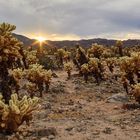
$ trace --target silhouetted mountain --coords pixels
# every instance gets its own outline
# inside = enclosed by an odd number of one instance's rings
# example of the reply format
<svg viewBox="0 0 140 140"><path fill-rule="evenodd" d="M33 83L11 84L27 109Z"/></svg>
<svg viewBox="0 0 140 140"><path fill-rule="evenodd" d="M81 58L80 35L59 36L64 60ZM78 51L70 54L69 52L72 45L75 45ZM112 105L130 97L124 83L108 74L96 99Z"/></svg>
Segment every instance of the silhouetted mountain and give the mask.
<svg viewBox="0 0 140 140"><path fill-rule="evenodd" d="M115 45L116 40L112 40L106 39L99 38L95 39L89 39L85 40L85 39L74 41L65 40L63 41L53 41L47 40L46 42L48 43L44 46L49 47L56 47L60 48L65 46L70 47L72 47L76 45L77 43L84 47L90 47L92 43L96 43L107 46L111 46ZM33 46L37 47L38 45L33 42L37 41L35 39L31 39L25 36L16 34L12 34L17 38L22 42L23 42L25 47L33 45L31 46ZM123 41L123 45L127 47L131 47L137 45L139 45L140 44L140 40L132 40L131 39Z"/></svg>

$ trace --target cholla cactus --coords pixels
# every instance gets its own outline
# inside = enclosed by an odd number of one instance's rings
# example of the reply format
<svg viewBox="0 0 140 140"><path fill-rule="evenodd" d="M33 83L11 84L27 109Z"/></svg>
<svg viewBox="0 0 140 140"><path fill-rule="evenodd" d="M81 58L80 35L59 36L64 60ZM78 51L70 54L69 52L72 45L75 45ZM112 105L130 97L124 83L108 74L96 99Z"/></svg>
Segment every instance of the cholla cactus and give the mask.
<svg viewBox="0 0 140 140"><path fill-rule="evenodd" d="M134 73L135 73L137 77L138 83L140 83L140 52L136 53L137 52L131 54L132 62L134 65Z"/></svg>
<svg viewBox="0 0 140 140"><path fill-rule="evenodd" d="M108 58L107 60L106 58L106 63L111 73L115 72L114 71L114 69L117 59L115 58Z"/></svg>
<svg viewBox="0 0 140 140"><path fill-rule="evenodd" d="M90 58L89 63L88 61L90 71L92 72L97 70L98 69L98 65L99 59L95 58Z"/></svg>
<svg viewBox="0 0 140 140"><path fill-rule="evenodd" d="M67 51L65 51L64 54L63 58L67 64L68 61L70 61L71 52Z"/></svg>
<svg viewBox="0 0 140 140"><path fill-rule="evenodd" d="M2 90L2 94L7 103L9 99L12 92L8 83L9 81L8 69L18 68L16 67L20 66L19 67L23 64L21 64L21 59L23 62L25 66L25 59L24 54L22 48L22 43L17 40L12 34L12 31L16 29L16 26L5 23L1 23L3 24L0 24L0 78L2 82L1 84Z"/></svg>
<svg viewBox="0 0 140 140"><path fill-rule="evenodd" d="M128 95L129 92L128 89L129 83L128 79L127 79L125 74L123 74L121 79L123 86L123 87Z"/></svg>
<svg viewBox="0 0 140 140"><path fill-rule="evenodd" d="M51 81L52 75L52 71L50 70L46 71L48 70L44 70L44 80L46 87L46 92L48 92Z"/></svg>
<svg viewBox="0 0 140 140"><path fill-rule="evenodd" d="M10 101L9 99L9 104L5 104L4 100L3 99L2 95L0 95L0 131L6 131L10 133L17 131L18 127L25 121L28 125L29 123L29 122L32 118L32 113L39 107L38 105L39 99L36 97L32 98L34 99L28 98L26 97L28 96L24 96L20 101L18 98L17 94L12 94L11 97Z"/></svg>
<svg viewBox="0 0 140 140"><path fill-rule="evenodd" d="M140 83L137 84L133 86L132 94L135 98L135 99L140 105Z"/></svg>
<svg viewBox="0 0 140 140"><path fill-rule="evenodd" d="M20 53L19 52L22 45L22 43L20 43L17 39L13 37L11 32L16 29L16 26L4 23L2 24L0 24L0 47L1 51L0 58L1 61L0 62L4 61L5 62L10 61L11 58L13 61L13 58L20 58L22 57Z"/></svg>
<svg viewBox="0 0 140 140"><path fill-rule="evenodd" d="M15 91L17 94L20 88L20 84L19 83L21 78L22 80L23 76L24 78L25 72L23 69L19 68L15 69L11 70L12 69L9 70L10 82L13 87L15 87Z"/></svg>
<svg viewBox="0 0 140 140"><path fill-rule="evenodd" d="M11 70L10 68L9 73L9 75L14 77L14 79L18 79L17 80L22 78L25 74L25 71L23 69L19 68L15 69Z"/></svg>
<svg viewBox="0 0 140 140"><path fill-rule="evenodd" d="M118 40L116 43L116 47L117 47L119 51L119 54L122 58L123 54L123 49L122 48L123 44L121 40Z"/></svg>
<svg viewBox="0 0 140 140"><path fill-rule="evenodd" d="M37 51L35 50L33 51L25 51L27 64L29 65L38 63L39 61L39 59L37 57Z"/></svg>
<svg viewBox="0 0 140 140"><path fill-rule="evenodd" d="M103 59L104 58L109 58L114 56L112 55L114 55L112 50L110 49L105 48L102 54Z"/></svg>
<svg viewBox="0 0 140 140"><path fill-rule="evenodd" d="M84 79L87 84L88 79L89 71L90 73L89 66L88 64L83 64L81 67L81 71L84 76Z"/></svg>
<svg viewBox="0 0 140 140"><path fill-rule="evenodd" d="M129 72L134 72L134 67L135 67L134 63L131 62L133 61L131 57L129 57L125 56L127 57L123 57L119 60L120 62L120 69L124 72L128 73Z"/></svg>
<svg viewBox="0 0 140 140"><path fill-rule="evenodd" d="M88 63L88 58L87 57L84 49L78 45L75 47L77 47L76 52L76 59L78 63L78 65L82 66L83 64Z"/></svg>
<svg viewBox="0 0 140 140"><path fill-rule="evenodd" d="M71 77L71 72L73 68L73 67L72 63L68 62L70 63L65 63L64 66L64 68L68 75L68 79L72 78Z"/></svg>
<svg viewBox="0 0 140 140"><path fill-rule="evenodd" d="M60 62L61 66L63 66L63 58L65 54L65 50L63 49L58 49L57 51L57 55Z"/></svg>
<svg viewBox="0 0 140 140"><path fill-rule="evenodd" d="M36 84L28 81L25 85L25 87L27 91L30 95L31 98L33 98L35 94L36 90L37 92L37 88Z"/></svg>
<svg viewBox="0 0 140 140"><path fill-rule="evenodd" d="M130 57L123 57L119 60L120 62L120 70L124 73L125 73L127 79L129 80L130 84L134 84L135 83L134 79L134 75L135 65L133 62L132 58Z"/></svg>
<svg viewBox="0 0 140 140"><path fill-rule="evenodd" d="M50 86L51 75L52 77L52 72L50 70L48 71L44 69L43 70L43 66L38 64L32 64L34 65L30 65L28 71L27 69L27 73L26 75L28 80L31 82L36 84L40 93L40 97L42 97L42 93L44 88L43 84L44 86L44 82L46 85L46 89L48 89L49 84Z"/></svg>
<svg viewBox="0 0 140 140"><path fill-rule="evenodd" d="M102 55L104 51L104 47L101 45L97 45L99 44L95 43L91 45L93 46L89 49L88 50L88 55L91 54L95 55L93 56L95 57L99 59L100 59L100 58Z"/></svg>
<svg viewBox="0 0 140 140"><path fill-rule="evenodd" d="M91 58L89 62L88 63L89 65L89 69L91 73L92 73L95 78L97 83L99 84L99 78L101 78L101 74L100 76L101 72L99 68L99 59L95 58Z"/></svg>

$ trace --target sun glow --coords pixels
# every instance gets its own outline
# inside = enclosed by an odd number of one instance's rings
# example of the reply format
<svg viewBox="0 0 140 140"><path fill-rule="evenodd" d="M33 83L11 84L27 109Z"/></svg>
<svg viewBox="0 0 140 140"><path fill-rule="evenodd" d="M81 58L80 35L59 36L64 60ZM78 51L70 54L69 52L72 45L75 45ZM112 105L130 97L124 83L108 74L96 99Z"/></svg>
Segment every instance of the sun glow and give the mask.
<svg viewBox="0 0 140 140"><path fill-rule="evenodd" d="M41 36L39 36L35 38L40 42L43 42L47 39Z"/></svg>

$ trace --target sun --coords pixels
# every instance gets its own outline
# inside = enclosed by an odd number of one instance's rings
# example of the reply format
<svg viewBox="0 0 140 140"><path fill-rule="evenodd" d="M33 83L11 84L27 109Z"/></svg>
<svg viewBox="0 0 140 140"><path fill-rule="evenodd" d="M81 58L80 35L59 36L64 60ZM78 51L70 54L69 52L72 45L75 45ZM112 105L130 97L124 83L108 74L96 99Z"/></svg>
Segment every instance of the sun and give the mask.
<svg viewBox="0 0 140 140"><path fill-rule="evenodd" d="M42 43L43 42L47 39L41 36L39 36L35 38L37 39L37 40Z"/></svg>

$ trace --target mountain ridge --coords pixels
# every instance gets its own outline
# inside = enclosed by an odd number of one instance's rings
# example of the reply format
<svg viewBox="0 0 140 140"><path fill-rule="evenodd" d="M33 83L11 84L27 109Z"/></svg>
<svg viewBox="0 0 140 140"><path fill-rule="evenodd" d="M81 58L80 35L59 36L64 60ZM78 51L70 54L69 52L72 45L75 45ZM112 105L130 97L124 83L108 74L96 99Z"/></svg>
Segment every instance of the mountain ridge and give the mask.
<svg viewBox="0 0 140 140"><path fill-rule="evenodd" d="M74 45L77 44L77 43L81 45L83 47L89 47L93 44L91 43L97 43L101 45L104 45L109 47L115 45L115 42L118 40L112 39L96 38L92 38L94 39L89 39L73 40L68 40L56 41L46 40L47 42L48 43L44 46L52 47L56 47L60 48L65 46L70 47L76 46ZM39 45L35 45L34 42L36 41L35 39L31 39L23 35L13 33L14 36L22 42L23 42L23 43L25 47L33 45L31 46L37 46ZM130 39L122 41L124 46L129 47L135 46L140 44L140 40L138 39Z"/></svg>

